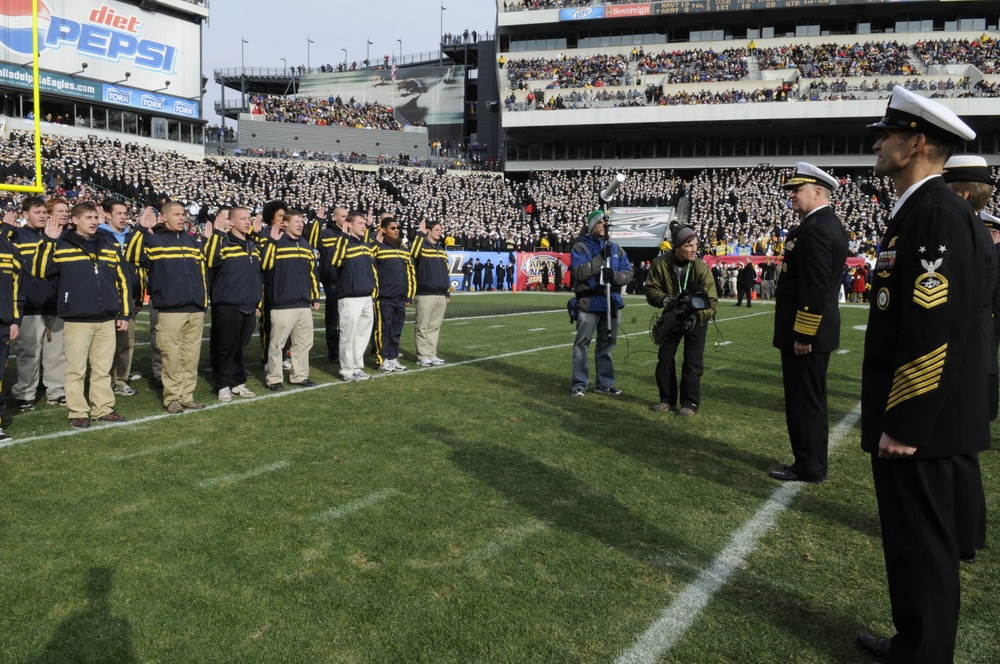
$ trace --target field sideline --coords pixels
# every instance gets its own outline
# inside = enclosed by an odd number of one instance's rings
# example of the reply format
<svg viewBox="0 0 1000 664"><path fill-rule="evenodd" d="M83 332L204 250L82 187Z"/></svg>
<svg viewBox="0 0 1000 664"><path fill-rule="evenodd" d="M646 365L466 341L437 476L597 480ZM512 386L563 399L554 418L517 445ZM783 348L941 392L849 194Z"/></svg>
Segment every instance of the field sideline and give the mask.
<svg viewBox="0 0 1000 664"><path fill-rule="evenodd" d="M869 463L858 447L857 414L865 307L843 307L842 350L830 359L831 478L822 485L779 485L765 473L790 459L783 418L779 356L770 344L773 307L763 302L748 311L723 300L709 336L701 411L689 420L653 413L655 350L646 334L653 308L630 296L615 357L621 397L569 396L569 354L574 332L560 295L488 293L452 297L439 352L450 364L344 385L325 360L321 312L317 312L312 378L319 386L265 394L258 363L250 363L257 398L220 405L210 392L206 331L197 396L211 408L170 417L145 379L135 397L118 397L118 408L130 422L78 432L68 429L65 410L43 404L33 413L8 413L12 443L0 451L0 661L231 662L869 662L852 643L858 630L891 630ZM1000 612L992 591L1000 584L995 527L977 563L963 567L963 610L957 662L1000 661ZM989 506L997 505L999 463L991 452L981 457ZM403 334L404 365L414 366L412 315ZM138 347L134 369L148 378L148 344ZM142 313L137 342L148 342L148 321Z"/></svg>

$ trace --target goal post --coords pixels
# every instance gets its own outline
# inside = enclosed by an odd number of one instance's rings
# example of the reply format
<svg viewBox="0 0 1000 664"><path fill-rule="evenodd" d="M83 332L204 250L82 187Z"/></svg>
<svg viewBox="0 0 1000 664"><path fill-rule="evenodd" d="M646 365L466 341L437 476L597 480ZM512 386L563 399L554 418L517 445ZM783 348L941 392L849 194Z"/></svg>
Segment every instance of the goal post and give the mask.
<svg viewBox="0 0 1000 664"><path fill-rule="evenodd" d="M33 105L34 173L34 184L27 185L11 184L0 182L0 191L35 193L44 193L45 189L43 181L42 170L40 101L39 50L38 0L31 0L32 12L32 83Z"/></svg>

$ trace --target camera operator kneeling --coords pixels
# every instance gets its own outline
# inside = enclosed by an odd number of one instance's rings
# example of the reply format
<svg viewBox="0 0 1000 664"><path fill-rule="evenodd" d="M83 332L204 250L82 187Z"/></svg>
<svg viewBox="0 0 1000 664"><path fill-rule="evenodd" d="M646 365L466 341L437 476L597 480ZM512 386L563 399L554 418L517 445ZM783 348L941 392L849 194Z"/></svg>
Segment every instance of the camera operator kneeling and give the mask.
<svg viewBox="0 0 1000 664"><path fill-rule="evenodd" d="M658 326L662 331L655 374L659 393L659 402L651 408L656 411L663 412L673 411L680 416L688 417L694 415L700 404L700 389L708 322L715 315L717 304L717 293L715 281L707 264L698 257L698 236L690 226L678 226L672 230L672 250L657 257L652 264L645 282L646 299L652 306L664 309L663 324ZM674 357L683 339L684 351L679 394Z"/></svg>

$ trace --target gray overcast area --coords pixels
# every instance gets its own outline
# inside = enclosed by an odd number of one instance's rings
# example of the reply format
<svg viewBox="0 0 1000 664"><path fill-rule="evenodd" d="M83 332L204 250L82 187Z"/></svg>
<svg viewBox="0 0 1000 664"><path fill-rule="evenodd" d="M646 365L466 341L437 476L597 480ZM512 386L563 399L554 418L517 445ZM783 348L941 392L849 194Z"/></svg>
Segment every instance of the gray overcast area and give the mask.
<svg viewBox="0 0 1000 664"><path fill-rule="evenodd" d="M203 31L203 73L208 79L204 116L211 125L222 121L214 112L214 104L220 97L220 87L214 80L214 70L241 67L241 37L250 42L242 46L246 67L283 67L283 56L290 66L307 65L307 37L313 41L308 50L309 62L314 68L324 64L336 65L344 61L344 47L348 52L348 63L355 60L360 64L366 56L366 36L371 40L370 55L372 61L382 61L384 55L398 56L401 39L403 56L428 51L438 52L441 19L444 33L461 33L466 29L493 35L496 22L496 2L491 0L384 0L319 2L314 0L212 0L209 21Z"/></svg>

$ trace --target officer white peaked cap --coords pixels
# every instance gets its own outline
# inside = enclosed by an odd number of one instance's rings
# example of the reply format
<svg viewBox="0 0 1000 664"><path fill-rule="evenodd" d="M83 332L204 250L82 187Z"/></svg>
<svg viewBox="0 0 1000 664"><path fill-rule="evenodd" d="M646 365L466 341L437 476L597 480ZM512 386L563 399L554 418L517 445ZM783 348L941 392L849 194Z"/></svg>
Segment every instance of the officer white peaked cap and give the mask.
<svg viewBox="0 0 1000 664"><path fill-rule="evenodd" d="M985 210L980 212L980 217L984 222L987 227L993 229L1000 231L1000 217L998 217L988 213Z"/></svg>
<svg viewBox="0 0 1000 664"><path fill-rule="evenodd" d="M994 185L987 162L983 157L974 155L954 155L944 165L944 178L946 182L982 182L990 185Z"/></svg>
<svg viewBox="0 0 1000 664"><path fill-rule="evenodd" d="M907 131L926 134L953 143L974 140L977 134L952 111L943 105L897 85L893 90L884 116L877 122L866 127L876 131L884 129Z"/></svg>
<svg viewBox="0 0 1000 664"><path fill-rule="evenodd" d="M813 165L806 162L798 162L795 167L795 174L782 185L784 189L793 189L803 184L814 184L826 187L835 193L839 188L839 184L838 180L829 174Z"/></svg>

